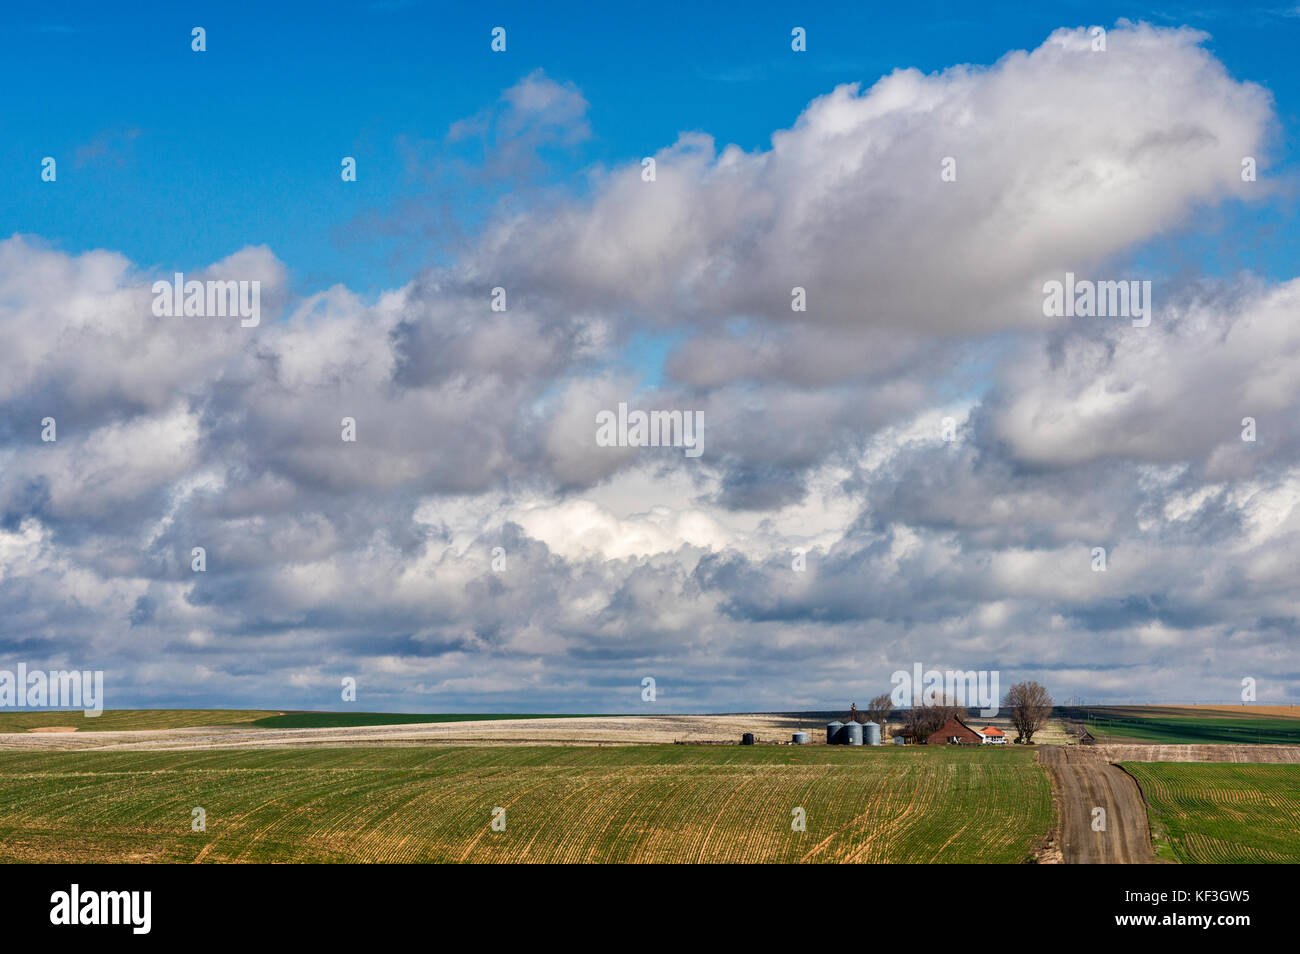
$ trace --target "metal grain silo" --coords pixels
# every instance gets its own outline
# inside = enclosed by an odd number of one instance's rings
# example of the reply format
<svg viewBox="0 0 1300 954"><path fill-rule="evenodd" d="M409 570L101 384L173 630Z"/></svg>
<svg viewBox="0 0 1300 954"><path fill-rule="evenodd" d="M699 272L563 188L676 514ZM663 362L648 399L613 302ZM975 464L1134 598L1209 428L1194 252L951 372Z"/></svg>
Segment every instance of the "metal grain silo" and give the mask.
<svg viewBox="0 0 1300 954"><path fill-rule="evenodd" d="M799 745L805 745L809 743L810 739L808 732L797 731L792 734L792 744Z"/></svg>
<svg viewBox="0 0 1300 954"><path fill-rule="evenodd" d="M833 721L827 724L827 745L844 744L844 724L838 721Z"/></svg>
<svg viewBox="0 0 1300 954"><path fill-rule="evenodd" d="M755 737L753 733L745 732L742 736L741 745L755 745Z"/></svg>
<svg viewBox="0 0 1300 954"><path fill-rule="evenodd" d="M862 726L864 737L864 744L869 745L877 746L881 744L881 728L879 724L869 721Z"/></svg>
<svg viewBox="0 0 1300 954"><path fill-rule="evenodd" d="M863 743L863 726L859 723L855 721L847 723L842 727L845 734L844 744L855 746L861 746Z"/></svg>

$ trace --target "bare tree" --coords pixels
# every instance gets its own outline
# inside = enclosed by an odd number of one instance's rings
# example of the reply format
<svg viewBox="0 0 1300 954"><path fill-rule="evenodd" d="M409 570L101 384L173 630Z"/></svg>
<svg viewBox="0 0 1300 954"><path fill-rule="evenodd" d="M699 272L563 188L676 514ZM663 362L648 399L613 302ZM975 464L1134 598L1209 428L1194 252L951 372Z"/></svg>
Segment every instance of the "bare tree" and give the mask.
<svg viewBox="0 0 1300 954"><path fill-rule="evenodd" d="M924 708L920 706L913 706L902 710L902 719L903 725L902 734L911 739L914 744L924 744L926 736L922 734L924 728L923 724Z"/></svg>
<svg viewBox="0 0 1300 954"><path fill-rule="evenodd" d="M869 720L875 722L881 726L883 736L886 723L893 707L892 697L886 693L877 696L871 699L865 710Z"/></svg>
<svg viewBox="0 0 1300 954"><path fill-rule="evenodd" d="M923 703L904 710L904 727L917 744L925 744L928 737L941 728L952 718L963 714L964 710L951 696L932 703Z"/></svg>
<svg viewBox="0 0 1300 954"><path fill-rule="evenodd" d="M1019 734L1017 739L1029 744L1032 740L1033 734L1044 727L1053 707L1053 701L1045 688L1033 680L1014 684L1008 691L1003 702L1003 707L1010 711L1010 719Z"/></svg>

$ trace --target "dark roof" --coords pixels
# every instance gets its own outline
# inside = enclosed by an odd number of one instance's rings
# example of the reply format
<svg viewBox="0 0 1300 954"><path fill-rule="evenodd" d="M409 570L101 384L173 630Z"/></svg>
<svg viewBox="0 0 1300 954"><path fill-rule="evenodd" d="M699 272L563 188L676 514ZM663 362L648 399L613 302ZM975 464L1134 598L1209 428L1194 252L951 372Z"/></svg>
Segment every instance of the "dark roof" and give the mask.
<svg viewBox="0 0 1300 954"><path fill-rule="evenodd" d="M954 715L938 729L931 733L929 738L942 733L951 726L954 722L971 733L977 736L981 734L970 726L958 715Z"/></svg>

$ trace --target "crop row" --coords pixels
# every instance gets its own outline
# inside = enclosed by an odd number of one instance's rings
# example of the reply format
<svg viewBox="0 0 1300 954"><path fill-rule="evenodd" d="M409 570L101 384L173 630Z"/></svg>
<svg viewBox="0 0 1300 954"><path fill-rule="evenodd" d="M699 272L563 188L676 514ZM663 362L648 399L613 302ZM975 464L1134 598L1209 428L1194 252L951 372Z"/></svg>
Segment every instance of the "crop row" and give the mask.
<svg viewBox="0 0 1300 954"><path fill-rule="evenodd" d="M1137 778L1149 805L1151 820L1158 851L1167 857L1189 863L1300 863L1300 764L1209 763L1129 763L1123 766Z"/></svg>

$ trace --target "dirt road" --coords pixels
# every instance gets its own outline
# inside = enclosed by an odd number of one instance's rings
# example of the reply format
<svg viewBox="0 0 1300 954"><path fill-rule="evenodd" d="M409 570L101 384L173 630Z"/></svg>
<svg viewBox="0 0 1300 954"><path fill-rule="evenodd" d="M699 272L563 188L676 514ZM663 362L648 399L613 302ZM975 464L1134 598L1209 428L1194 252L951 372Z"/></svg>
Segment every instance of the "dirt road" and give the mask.
<svg viewBox="0 0 1300 954"><path fill-rule="evenodd" d="M1091 864L1100 863L1154 863L1146 807L1137 783L1121 769L1109 763L1104 753L1091 746L1044 746L1038 750L1039 761L1051 774L1060 822L1058 841L1065 863ZM1104 809L1104 830L1094 830L1094 824L1100 825L1102 820L1094 810L1098 808Z"/></svg>

